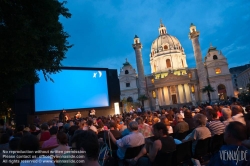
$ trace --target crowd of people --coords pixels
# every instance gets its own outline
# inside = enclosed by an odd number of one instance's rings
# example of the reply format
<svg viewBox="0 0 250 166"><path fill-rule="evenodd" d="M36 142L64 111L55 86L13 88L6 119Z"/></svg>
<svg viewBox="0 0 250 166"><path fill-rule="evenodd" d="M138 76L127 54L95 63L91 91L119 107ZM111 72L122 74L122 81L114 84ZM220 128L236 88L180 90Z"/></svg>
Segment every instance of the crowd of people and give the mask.
<svg viewBox="0 0 250 166"><path fill-rule="evenodd" d="M197 107L184 107L158 111L131 112L120 115L96 117L92 115L84 118L80 116L80 112L78 112L76 117L70 120L66 120L62 117L66 115L63 111L59 121L55 119L42 123L36 119L34 124L17 126L14 131L6 126L3 120L0 120L0 154L5 150L29 150L33 151L44 150L50 150L50 154L57 157L46 157L39 155L34 158L20 158L20 165L33 165L25 161L33 160L40 161L48 160L46 165L92 165L90 166L100 165L100 150L105 143L110 147L109 156L112 156L113 161L112 165L122 165L126 164L135 165L167 165L166 156L174 152L177 146L188 141L192 141L192 153L194 154L195 148L198 141L217 135L223 134L225 143L220 150L235 151L239 150L248 152L245 154L246 160L239 161L235 160L223 160L218 152L210 156L208 165L250 165L250 106L245 107L245 111L238 103L230 106L216 105L209 105ZM85 162L71 163L62 162L62 160L66 160L70 161L70 158L64 157L71 155L72 150L83 151L85 157L76 158ZM139 153L131 158L126 158L126 150L133 147L140 147Z"/></svg>

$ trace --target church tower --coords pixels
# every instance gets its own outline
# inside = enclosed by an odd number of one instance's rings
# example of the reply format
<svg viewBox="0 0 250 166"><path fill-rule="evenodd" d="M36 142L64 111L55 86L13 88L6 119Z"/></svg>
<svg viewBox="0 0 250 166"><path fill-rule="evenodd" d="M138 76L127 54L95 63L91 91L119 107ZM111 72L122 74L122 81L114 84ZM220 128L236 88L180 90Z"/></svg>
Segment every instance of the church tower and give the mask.
<svg viewBox="0 0 250 166"><path fill-rule="evenodd" d="M199 38L200 32L196 30L196 26L192 23L191 22L189 37L192 42L194 52L196 63L197 72L199 79L199 88L200 90L206 86L208 85L207 74L207 72L205 68L204 64L202 60L202 56L199 42ZM201 95L203 96L201 100L203 101L206 100L206 95Z"/></svg>
<svg viewBox="0 0 250 166"><path fill-rule="evenodd" d="M139 95L145 95L145 79L143 63L142 55L141 51L142 47L142 43L141 45L140 40L138 36L136 35L135 34L134 40L134 44L132 44L133 49L134 47L136 57L136 61L138 74L138 83Z"/></svg>

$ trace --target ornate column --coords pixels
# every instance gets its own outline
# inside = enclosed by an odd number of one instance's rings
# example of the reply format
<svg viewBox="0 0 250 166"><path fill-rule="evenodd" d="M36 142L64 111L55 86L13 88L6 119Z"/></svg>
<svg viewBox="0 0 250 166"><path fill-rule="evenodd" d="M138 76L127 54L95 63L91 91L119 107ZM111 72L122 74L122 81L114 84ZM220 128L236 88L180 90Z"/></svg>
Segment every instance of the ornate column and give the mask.
<svg viewBox="0 0 250 166"><path fill-rule="evenodd" d="M159 110L159 106L158 93L158 88L155 89L156 95L155 103L156 107L156 110Z"/></svg>
<svg viewBox="0 0 250 166"><path fill-rule="evenodd" d="M178 89L178 85L174 86L176 87L177 97L177 104L180 103L181 103Z"/></svg>
<svg viewBox="0 0 250 166"><path fill-rule="evenodd" d="M166 105L164 93L164 87L160 88L162 89L162 94L163 100L163 104Z"/></svg>
<svg viewBox="0 0 250 166"><path fill-rule="evenodd" d="M172 104L172 99L170 95L170 86L167 86L168 90L168 93L170 105Z"/></svg>
<svg viewBox="0 0 250 166"><path fill-rule="evenodd" d="M184 99L184 103L188 102L186 100L186 98L185 89L184 84L182 84L183 90Z"/></svg>

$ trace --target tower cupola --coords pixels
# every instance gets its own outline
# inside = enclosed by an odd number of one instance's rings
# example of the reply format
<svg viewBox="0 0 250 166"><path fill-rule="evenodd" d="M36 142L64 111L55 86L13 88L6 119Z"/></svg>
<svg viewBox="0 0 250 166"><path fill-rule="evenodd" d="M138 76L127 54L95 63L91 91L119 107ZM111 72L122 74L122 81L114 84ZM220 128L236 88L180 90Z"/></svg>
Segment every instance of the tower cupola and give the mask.
<svg viewBox="0 0 250 166"><path fill-rule="evenodd" d="M162 20L160 20L159 34L161 36L167 34L167 32L166 28L162 22Z"/></svg>

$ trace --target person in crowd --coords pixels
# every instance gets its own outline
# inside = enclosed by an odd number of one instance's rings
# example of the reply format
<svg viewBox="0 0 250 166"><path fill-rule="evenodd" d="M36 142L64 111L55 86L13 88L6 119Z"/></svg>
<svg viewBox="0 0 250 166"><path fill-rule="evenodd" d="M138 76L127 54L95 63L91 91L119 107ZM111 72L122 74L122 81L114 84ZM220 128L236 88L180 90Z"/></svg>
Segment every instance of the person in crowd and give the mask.
<svg viewBox="0 0 250 166"><path fill-rule="evenodd" d="M181 114L177 113L175 116L175 120L177 123L174 128L174 134L183 133L188 131L189 130L189 126L188 123L187 123L183 120L183 116Z"/></svg>
<svg viewBox="0 0 250 166"><path fill-rule="evenodd" d="M72 139L72 145L71 150L79 151L83 151L86 153L82 153L80 157L76 158L77 161L78 159L78 163L74 164L71 164L72 165L77 166L99 166L98 160L99 152L99 145L97 136L92 130L88 130L82 131L84 130L78 130L77 134L74 135ZM58 160L70 160L71 158L66 156L75 155L77 155L75 153L71 154L67 153L65 154L63 154L61 158ZM65 165L62 163L58 165L60 166Z"/></svg>
<svg viewBox="0 0 250 166"><path fill-rule="evenodd" d="M116 139L122 138L121 137L121 131L120 133L117 129L117 126L115 122L110 122L109 125L110 132L111 132Z"/></svg>
<svg viewBox="0 0 250 166"><path fill-rule="evenodd" d="M47 124L48 124L48 129L49 129L54 126L58 126L57 125L55 120L49 120Z"/></svg>
<svg viewBox="0 0 250 166"><path fill-rule="evenodd" d="M62 152L61 154L62 150L63 152L65 151L69 151L70 149L70 147L68 145L68 140L67 135L63 132L58 132L56 136L58 145L56 148L52 149L52 154L57 155L55 156L60 156L64 154ZM57 151L61 151L60 153L56 152Z"/></svg>
<svg viewBox="0 0 250 166"><path fill-rule="evenodd" d="M93 120L89 119L87 122L87 126L84 128L82 129L85 130L89 130L89 129L93 131L97 134L98 133L97 129L93 124Z"/></svg>
<svg viewBox="0 0 250 166"><path fill-rule="evenodd" d="M246 127L243 123L236 121L232 122L230 122L227 126L224 135L224 141L225 141L227 145L223 145L220 149L221 150L217 153L210 159L209 166L221 166L232 165L249 166L250 164L250 150L243 146L242 145L242 141L246 139ZM238 155L233 158L228 156L230 153ZM230 159L227 158L229 157Z"/></svg>
<svg viewBox="0 0 250 166"><path fill-rule="evenodd" d="M116 144L118 146L117 155L120 160L124 159L125 153L127 148L130 147L136 147L144 144L145 142L144 136L139 132L138 131L138 123L135 121L131 121L129 124L129 128L131 131L131 133L118 140L116 140L116 139L110 131L109 130L110 137L114 144Z"/></svg>
<svg viewBox="0 0 250 166"><path fill-rule="evenodd" d="M71 141L75 132L79 129L79 126L75 125L74 125L70 127L68 133L69 146L71 146Z"/></svg>
<svg viewBox="0 0 250 166"><path fill-rule="evenodd" d="M50 138L48 140L44 141L41 148L46 148L51 147L58 146L57 137L58 127L56 126L54 126L49 129L50 134Z"/></svg>
<svg viewBox="0 0 250 166"><path fill-rule="evenodd" d="M35 114L34 120L34 124L39 125L40 125L40 118L36 115Z"/></svg>
<svg viewBox="0 0 250 166"><path fill-rule="evenodd" d="M75 119L80 119L81 117L81 112L80 114L79 110L75 116Z"/></svg>
<svg viewBox="0 0 250 166"><path fill-rule="evenodd" d="M17 137L14 138L9 141L9 149L15 151L17 151L19 149L19 145L21 138Z"/></svg>
<svg viewBox="0 0 250 166"><path fill-rule="evenodd" d="M208 125L206 125L210 131L213 137L215 135L219 135L223 133L224 133L225 127L225 125L220 121L216 110L212 109L207 109L206 112L207 110L206 114L207 112L207 118L212 120L206 124Z"/></svg>
<svg viewBox="0 0 250 166"><path fill-rule="evenodd" d="M9 141L13 139L14 138L13 134L13 130L10 128L6 128L6 131L5 131L9 136Z"/></svg>
<svg viewBox="0 0 250 166"><path fill-rule="evenodd" d="M225 126L226 126L231 122L233 121L232 116L231 118L232 112L230 108L222 108L221 112L222 114L223 121L222 121Z"/></svg>
<svg viewBox="0 0 250 166"><path fill-rule="evenodd" d="M2 136L0 138L0 152L2 152L4 150L10 150L9 147L9 140L10 136L6 133L2 134Z"/></svg>
<svg viewBox="0 0 250 166"><path fill-rule="evenodd" d="M40 132L37 136L40 142L41 141L45 141L49 139L51 135L50 134L49 130L48 129L48 125L45 123L44 122L41 126L41 134Z"/></svg>
<svg viewBox="0 0 250 166"><path fill-rule="evenodd" d="M207 119L206 121L206 116L202 114L199 113L194 116L194 123L196 127L191 133L186 136L184 140L182 140L182 142L191 141L191 140L193 141L192 144L192 152L194 153L195 148L198 140L203 139L207 139L205 138L211 137L211 133L207 127L206 128Z"/></svg>
<svg viewBox="0 0 250 166"><path fill-rule="evenodd" d="M141 117L137 117L136 120L136 121L138 124L138 130L144 137L145 138L152 137L153 135L152 131L150 126L144 124L143 119Z"/></svg>
<svg viewBox="0 0 250 166"><path fill-rule="evenodd" d="M245 111L248 115L250 112L250 105L247 105L245 108Z"/></svg>
<svg viewBox="0 0 250 166"><path fill-rule="evenodd" d="M241 106L239 105L232 105L231 107L232 113L232 117L233 121L238 121L244 124L245 126L246 124L246 123L244 119L243 110Z"/></svg>
<svg viewBox="0 0 250 166"><path fill-rule="evenodd" d="M143 162L143 164L141 163L138 165L151 165L152 162L152 165L160 166L161 165L167 165L163 162L166 162L166 156L167 154L175 151L176 150L176 146L173 137L168 137L168 132L165 124L161 122L160 122L153 125L153 133L156 139L153 143L150 139L147 139L145 146L143 147L141 151L134 159L136 161L143 156L147 155L146 156L146 158L144 157L140 160L145 160L143 161L138 160L140 161L137 162Z"/></svg>
<svg viewBox="0 0 250 166"><path fill-rule="evenodd" d="M132 121L131 118L129 118L129 117L125 119L125 127L123 128L125 128L122 132L122 137L126 136L126 135L130 134L129 125L130 122Z"/></svg>
<svg viewBox="0 0 250 166"><path fill-rule="evenodd" d="M219 119L222 115L220 110L220 106L216 105L214 105L212 106L215 111L216 111L216 112Z"/></svg>
<svg viewBox="0 0 250 166"><path fill-rule="evenodd" d="M161 122L165 124L168 130L168 134L171 135L173 134L173 129L171 125L170 124L169 120L164 116L161 118Z"/></svg>
<svg viewBox="0 0 250 166"><path fill-rule="evenodd" d="M194 122L191 111L189 109L185 109L187 110L184 110L184 117L186 118L183 119L187 124L188 122L189 130L193 130L195 128L194 123Z"/></svg>
<svg viewBox="0 0 250 166"><path fill-rule="evenodd" d="M19 150L24 151L32 151L34 152L39 150L39 141L35 135L30 134L28 135L24 135L21 139L19 145ZM53 159L50 156L42 157L37 156L36 158L21 158L20 165L21 166L45 166L43 165L50 166L55 166ZM34 154L26 153L28 154L22 153L21 152L20 156L34 156ZM46 162L46 164L44 163L42 162ZM31 161L32 160L34 161Z"/></svg>
<svg viewBox="0 0 250 166"><path fill-rule="evenodd" d="M40 130L37 130L37 127L34 125L30 125L30 133L36 136L40 133Z"/></svg>

